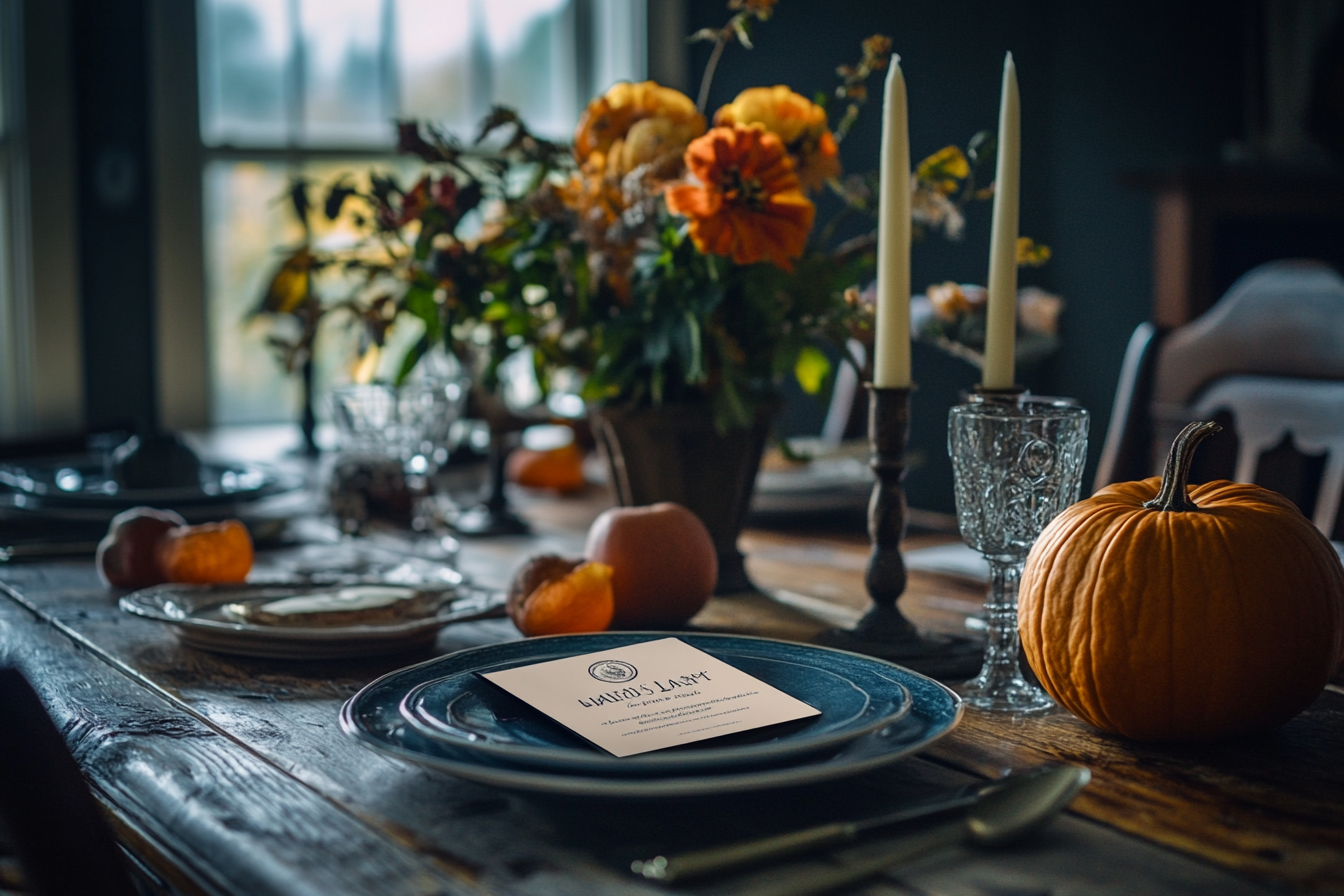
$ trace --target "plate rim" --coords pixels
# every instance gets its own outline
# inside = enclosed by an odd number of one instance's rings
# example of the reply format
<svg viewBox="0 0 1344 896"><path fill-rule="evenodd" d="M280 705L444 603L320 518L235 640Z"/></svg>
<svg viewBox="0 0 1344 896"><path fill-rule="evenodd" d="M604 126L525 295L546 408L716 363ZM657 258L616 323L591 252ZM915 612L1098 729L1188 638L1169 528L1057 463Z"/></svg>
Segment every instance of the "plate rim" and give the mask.
<svg viewBox="0 0 1344 896"><path fill-rule="evenodd" d="M660 751L620 758L601 753L555 748L478 743L454 739L414 716L410 702L416 694L436 684L471 671L468 669L417 684L404 694L399 704L400 716L425 738L456 750L507 763L530 759L543 763L549 756L570 762L570 768L588 767L595 772L620 766L626 769L644 769L650 771L673 771L715 766L723 762L764 763L836 749L873 731L892 725L910 713L915 698L901 682L885 679L897 687L903 697L897 710L848 730L813 737L807 740L768 745L707 748L676 754ZM795 648L819 646L766 638L755 638L756 641ZM481 652L515 642L501 642L467 649ZM621 635L638 633L607 632L590 635ZM855 654L868 661L874 658ZM872 694L864 690L866 697L871 700ZM840 655L847 652L830 650ZM534 643L543 639L530 639ZM728 635L724 637L748 637Z"/></svg>
<svg viewBox="0 0 1344 896"><path fill-rule="evenodd" d="M627 634L661 637L691 634L698 637L770 641L843 654L882 664L933 687L936 692L947 698L953 715L943 728L889 751L846 763L843 755L857 745L881 736L886 727L853 739L837 754L813 762L783 767L714 774L653 777L597 777L507 768L445 758L387 742L367 731L353 719L354 708L366 694L393 676L405 674L463 651L432 658L385 674L367 684L343 704L338 717L341 731L368 749L468 780L509 790L554 795L611 798L670 798L779 789L855 776L884 766L928 747L959 727L966 708L958 694L942 682L885 660L835 648L752 635L642 631ZM912 709L895 724L909 719L920 699L909 689ZM533 639L574 638L583 635L554 635Z"/></svg>
<svg viewBox="0 0 1344 896"><path fill-rule="evenodd" d="M457 620L461 616L452 612L453 602L447 603L434 615L383 625L354 625L325 627L279 626L261 626L245 622L233 622L187 617L179 619L168 615L152 604L140 603L167 589L207 592L212 590L273 588L278 589L329 588L350 583L308 583L256 582L224 585L196 585L172 583L152 586L123 595L118 601L118 607L128 614L166 624L177 630L226 638L232 637L273 644L288 643L328 643L375 642L413 637L429 629L437 629ZM440 585L433 583L382 583L362 582L356 584L377 584L421 590L458 591L468 587L464 577L459 582ZM500 596L488 589L479 589L485 597L483 610L496 609L504 604Z"/></svg>
<svg viewBox="0 0 1344 896"><path fill-rule="evenodd" d="M119 508L128 509L139 505L164 503L194 507L253 503L269 497L301 489L305 483L302 474L266 463L247 460L219 460L207 457L199 459L202 467L215 468L222 472L252 471L261 472L265 481L255 488L216 494L199 491L184 496L185 487L120 490L113 494L92 494L59 492L43 493L0 485L0 490L31 499L40 505L47 504L53 509L106 511ZM2 463L10 469L21 470L34 466L34 459L21 459ZM88 456L71 455L47 459L48 465L67 460L88 462Z"/></svg>

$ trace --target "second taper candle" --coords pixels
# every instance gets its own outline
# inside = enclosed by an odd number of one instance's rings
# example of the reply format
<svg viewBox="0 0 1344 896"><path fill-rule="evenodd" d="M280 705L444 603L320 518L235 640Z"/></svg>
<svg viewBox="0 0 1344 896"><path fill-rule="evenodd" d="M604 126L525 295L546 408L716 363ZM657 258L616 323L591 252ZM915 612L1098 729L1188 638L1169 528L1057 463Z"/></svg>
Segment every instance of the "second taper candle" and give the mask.
<svg viewBox="0 0 1344 896"><path fill-rule="evenodd" d="M1017 244L1019 228L1020 167L1020 114L1019 95L1014 61L1010 51L1005 58L1002 86L988 282L986 342L981 386L986 390L1009 389L1014 386L1017 273Z"/></svg>
<svg viewBox="0 0 1344 896"><path fill-rule="evenodd" d="M880 167L877 284L873 384L879 388L908 388L911 384L910 312L911 278L911 224L910 169L906 88L898 56L892 55L885 86Z"/></svg>

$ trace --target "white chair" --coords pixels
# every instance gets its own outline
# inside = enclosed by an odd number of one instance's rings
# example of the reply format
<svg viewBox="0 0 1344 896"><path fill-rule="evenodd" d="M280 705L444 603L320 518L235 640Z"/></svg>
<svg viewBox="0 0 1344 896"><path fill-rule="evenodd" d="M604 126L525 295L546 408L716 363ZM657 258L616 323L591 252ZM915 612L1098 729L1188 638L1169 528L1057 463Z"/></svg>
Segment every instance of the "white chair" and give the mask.
<svg viewBox="0 0 1344 896"><path fill-rule="evenodd" d="M1326 265L1307 261L1282 261L1260 266L1238 280L1219 303L1195 321L1165 334L1143 323L1130 342L1095 486L1160 472L1170 442L1184 425L1196 419L1221 419L1234 437L1207 440L1197 456L1192 481L1225 478L1258 483L1282 491L1308 513L1321 531L1335 540L1344 540L1344 523L1338 515L1344 486L1344 277Z"/></svg>

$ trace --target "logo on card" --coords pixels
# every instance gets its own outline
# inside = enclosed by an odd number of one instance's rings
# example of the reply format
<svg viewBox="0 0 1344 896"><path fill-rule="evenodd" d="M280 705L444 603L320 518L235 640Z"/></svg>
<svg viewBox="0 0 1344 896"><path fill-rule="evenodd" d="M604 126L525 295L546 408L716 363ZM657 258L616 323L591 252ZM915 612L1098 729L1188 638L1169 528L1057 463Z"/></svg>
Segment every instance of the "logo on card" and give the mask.
<svg viewBox="0 0 1344 896"><path fill-rule="evenodd" d="M634 666L623 661L607 660L601 660L591 665L588 670L590 676L600 681L613 683L631 681L637 676L638 672Z"/></svg>

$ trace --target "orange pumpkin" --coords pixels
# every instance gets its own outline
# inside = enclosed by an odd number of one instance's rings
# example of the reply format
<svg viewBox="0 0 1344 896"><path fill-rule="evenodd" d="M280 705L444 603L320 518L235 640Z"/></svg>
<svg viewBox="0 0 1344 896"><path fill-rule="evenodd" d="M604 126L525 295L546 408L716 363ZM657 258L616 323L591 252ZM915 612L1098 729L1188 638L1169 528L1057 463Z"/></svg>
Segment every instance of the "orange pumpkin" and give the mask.
<svg viewBox="0 0 1344 896"><path fill-rule="evenodd" d="M506 474L509 480L525 487L540 489L550 489L566 493L581 490L586 484L583 469L583 454L573 442L560 447L547 450L518 448L511 452L506 463Z"/></svg>
<svg viewBox="0 0 1344 896"><path fill-rule="evenodd" d="M1324 688L1344 652L1344 568L1329 542L1289 500L1256 485L1217 481L1187 488L1190 460L1198 441L1221 428L1213 423L1192 423L1176 438L1162 477L1110 485L1065 510L1045 528L1028 556L1020 587L1019 628L1023 652L1046 690L1063 706L1095 727L1142 741L1210 741L1264 730L1285 722L1309 705Z"/></svg>

